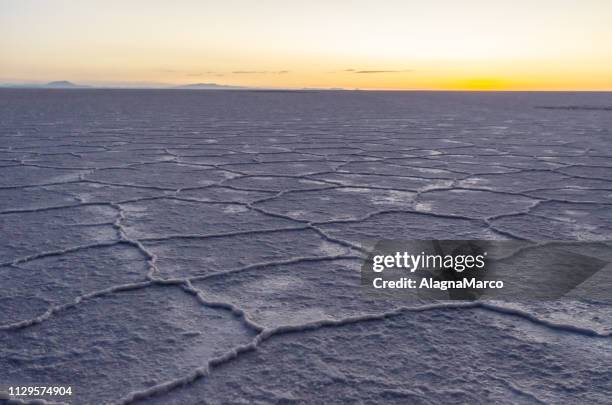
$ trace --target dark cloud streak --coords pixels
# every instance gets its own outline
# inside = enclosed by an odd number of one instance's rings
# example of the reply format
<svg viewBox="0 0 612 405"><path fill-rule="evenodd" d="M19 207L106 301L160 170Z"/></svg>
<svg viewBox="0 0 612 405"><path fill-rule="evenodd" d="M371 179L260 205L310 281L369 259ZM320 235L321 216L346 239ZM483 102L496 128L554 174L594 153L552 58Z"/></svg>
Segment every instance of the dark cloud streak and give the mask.
<svg viewBox="0 0 612 405"><path fill-rule="evenodd" d="M394 73L400 73L411 72L414 70L361 70L359 71L354 71L354 73L359 74L375 74Z"/></svg>
<svg viewBox="0 0 612 405"><path fill-rule="evenodd" d="M328 73L334 73L345 72L357 74L376 74L397 73L402 73L411 72L415 71L411 69L397 70L358 70L351 68L347 68L349 69L345 69L337 71L332 71Z"/></svg>
<svg viewBox="0 0 612 405"><path fill-rule="evenodd" d="M272 71L244 71L240 70L238 71L234 71L231 73L236 74L286 74L290 72L288 70Z"/></svg>

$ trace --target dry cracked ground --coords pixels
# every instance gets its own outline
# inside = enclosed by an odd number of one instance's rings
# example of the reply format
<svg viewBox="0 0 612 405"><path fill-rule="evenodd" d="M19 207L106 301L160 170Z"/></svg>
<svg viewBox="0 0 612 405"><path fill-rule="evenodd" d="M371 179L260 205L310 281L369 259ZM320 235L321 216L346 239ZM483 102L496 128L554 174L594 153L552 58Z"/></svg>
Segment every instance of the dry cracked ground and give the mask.
<svg viewBox="0 0 612 405"><path fill-rule="evenodd" d="M455 239L608 240L612 230L612 94L464 93L252 92L74 90L0 90L0 384L71 385L74 397L57 400L76 404L367 403L609 403L612 393L612 306L596 299L542 303L439 302L414 305L386 297L363 294L359 275L365 239ZM611 260L610 246L603 241L598 257Z"/></svg>

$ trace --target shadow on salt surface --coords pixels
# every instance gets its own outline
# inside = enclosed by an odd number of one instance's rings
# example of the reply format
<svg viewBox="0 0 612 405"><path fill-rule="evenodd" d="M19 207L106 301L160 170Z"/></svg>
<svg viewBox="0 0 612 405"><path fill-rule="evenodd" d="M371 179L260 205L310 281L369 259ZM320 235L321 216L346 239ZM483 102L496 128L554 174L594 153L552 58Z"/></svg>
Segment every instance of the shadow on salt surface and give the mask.
<svg viewBox="0 0 612 405"><path fill-rule="evenodd" d="M609 378L609 366L612 344L607 338L595 342L584 336L555 332L520 319L475 309L469 310L438 309L419 313L407 313L384 320L355 323L278 335L262 343L257 350L242 354L238 358L213 369L210 375L156 397L146 398L146 404L194 404L205 398L209 404L270 402L325 403L474 403L491 402L521 404L543 403L582 403L605 404L612 392ZM534 332L542 338L533 338Z"/></svg>
<svg viewBox="0 0 612 405"><path fill-rule="evenodd" d="M211 358L221 355L235 346L247 343L253 336L231 312L203 307L194 297L177 287L167 286L121 292L85 301L70 309L57 314L40 324L10 332L0 331L0 379L3 383L49 385L72 385L75 392L74 403L92 404L111 403L135 390L141 390L169 379L174 379L206 364Z"/></svg>

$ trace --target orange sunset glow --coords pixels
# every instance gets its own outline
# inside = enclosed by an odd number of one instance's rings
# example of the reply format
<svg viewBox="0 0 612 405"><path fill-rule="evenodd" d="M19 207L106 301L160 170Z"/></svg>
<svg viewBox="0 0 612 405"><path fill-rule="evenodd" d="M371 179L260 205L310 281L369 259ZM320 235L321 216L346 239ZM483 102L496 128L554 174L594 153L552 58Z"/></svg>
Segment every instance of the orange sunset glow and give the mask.
<svg viewBox="0 0 612 405"><path fill-rule="evenodd" d="M80 84L137 87L213 83L224 85L272 88L323 88L413 90L612 90L612 2L605 0L517 0L349 1L341 0L300 2L271 0L255 1L240 0L218 1L179 0L174 2L154 0L68 1L5 0L0 2L0 83L41 83L57 80L68 80Z"/></svg>

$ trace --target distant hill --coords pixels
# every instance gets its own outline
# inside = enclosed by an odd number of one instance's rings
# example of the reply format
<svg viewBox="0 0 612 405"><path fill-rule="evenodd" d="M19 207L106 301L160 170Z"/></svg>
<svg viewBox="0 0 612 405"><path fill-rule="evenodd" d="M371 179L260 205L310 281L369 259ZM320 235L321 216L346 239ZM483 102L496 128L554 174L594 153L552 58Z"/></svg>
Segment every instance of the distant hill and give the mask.
<svg viewBox="0 0 612 405"><path fill-rule="evenodd" d="M132 88L136 89L140 88L145 89L183 89L206 90L240 90L253 89L253 88L238 86L224 85L213 83L198 83L176 86L167 85L155 83L138 83L135 85L130 83L122 85L120 84L115 85L111 84L87 85L76 84L66 80L60 80L47 83L0 83L0 87L20 88L69 89L92 88L105 88L109 89L116 88Z"/></svg>
<svg viewBox="0 0 612 405"><path fill-rule="evenodd" d="M230 89L239 90L250 89L247 87L237 86L225 85L221 85L214 83L193 83L195 84L190 84L172 87L175 89L193 89L198 90L196 89L203 90L226 90Z"/></svg>
<svg viewBox="0 0 612 405"><path fill-rule="evenodd" d="M114 83L99 83L87 85L83 84L76 84L67 80L61 80L45 83L0 83L0 88L19 88L42 89L152 89L161 90L165 89L174 90L180 89L189 90L242 90L266 92L285 92L310 91L331 90L335 91L346 90L342 88L305 88L301 89L283 88L255 87L228 85L213 83L195 83L183 85L171 85L162 83L136 82Z"/></svg>
<svg viewBox="0 0 612 405"><path fill-rule="evenodd" d="M87 88L91 88L91 86L83 85L76 84L69 81L62 80L64 81L53 81L45 84L43 83L0 83L0 87L17 88L50 89L72 89Z"/></svg>
<svg viewBox="0 0 612 405"><path fill-rule="evenodd" d="M51 88L81 88L88 87L90 86L78 85L69 81L63 80L61 81L53 81L43 85L40 87Z"/></svg>

